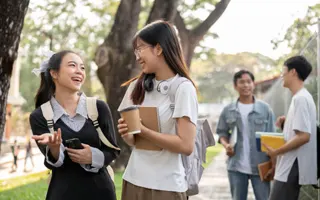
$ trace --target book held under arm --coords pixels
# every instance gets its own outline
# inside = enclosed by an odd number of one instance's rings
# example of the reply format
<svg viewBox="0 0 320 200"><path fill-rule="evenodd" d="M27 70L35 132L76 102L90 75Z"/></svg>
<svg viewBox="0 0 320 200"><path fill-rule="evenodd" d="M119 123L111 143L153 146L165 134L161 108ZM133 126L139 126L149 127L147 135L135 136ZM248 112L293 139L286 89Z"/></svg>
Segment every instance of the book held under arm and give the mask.
<svg viewBox="0 0 320 200"><path fill-rule="evenodd" d="M272 164L271 160L266 162L265 162L258 165L259 176L260 176L261 181L272 181L274 176L274 171L272 174L268 174L268 173L272 168Z"/></svg>
<svg viewBox="0 0 320 200"><path fill-rule="evenodd" d="M278 149L279 148L285 144L285 141L283 136L274 136L266 135L262 135L261 138L261 150L262 152L266 152L268 151L263 144L264 144L274 149Z"/></svg>
<svg viewBox="0 0 320 200"><path fill-rule="evenodd" d="M139 109L139 113L141 121L142 124L146 127L152 130L157 132L161 132L160 125L158 108L156 107L146 107L140 106ZM150 150L156 151L160 151L163 149L162 148L154 144L150 141L142 137L138 134L136 134L135 137L135 146L137 149Z"/></svg>
<svg viewBox="0 0 320 200"><path fill-rule="evenodd" d="M256 132L256 142L257 150L261 152L267 152L267 149L262 145L264 144L274 149L277 149L286 143L285 142L284 137L282 133L270 132Z"/></svg>
<svg viewBox="0 0 320 200"><path fill-rule="evenodd" d="M234 148L237 142L238 131L237 130L237 126L235 126L230 137L229 143L232 147L233 148Z"/></svg>

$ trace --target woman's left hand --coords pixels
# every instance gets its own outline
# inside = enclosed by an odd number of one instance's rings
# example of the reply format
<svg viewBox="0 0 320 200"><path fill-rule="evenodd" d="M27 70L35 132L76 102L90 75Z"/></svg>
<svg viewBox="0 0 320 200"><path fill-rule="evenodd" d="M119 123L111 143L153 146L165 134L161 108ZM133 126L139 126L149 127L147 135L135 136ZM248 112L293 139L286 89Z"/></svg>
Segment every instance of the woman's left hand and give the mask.
<svg viewBox="0 0 320 200"><path fill-rule="evenodd" d="M140 127L142 135L147 132L148 128L146 127L141 123L141 127L140 125L141 129Z"/></svg>
<svg viewBox="0 0 320 200"><path fill-rule="evenodd" d="M86 144L82 144L82 147L83 145L84 149L78 149L66 148L66 149L71 160L76 163L83 164L92 164L92 154L90 146Z"/></svg>

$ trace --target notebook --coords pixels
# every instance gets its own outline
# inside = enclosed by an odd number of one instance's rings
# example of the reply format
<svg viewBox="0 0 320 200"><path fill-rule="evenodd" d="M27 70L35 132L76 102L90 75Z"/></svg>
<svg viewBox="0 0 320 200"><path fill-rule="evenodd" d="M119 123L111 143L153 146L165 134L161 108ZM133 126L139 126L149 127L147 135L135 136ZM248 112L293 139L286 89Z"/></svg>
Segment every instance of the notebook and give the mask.
<svg viewBox="0 0 320 200"><path fill-rule="evenodd" d="M271 132L257 132L255 133L256 135L256 143L257 151L261 152L261 148L262 144L261 141L261 137L262 135L277 136L282 136L283 138L283 133Z"/></svg>
<svg viewBox="0 0 320 200"><path fill-rule="evenodd" d="M285 141L283 136L279 136L265 135L261 135L261 139L260 137L261 143L261 151L263 152L267 152L267 149L262 145L263 143L274 149L278 149L279 148L286 143L285 142Z"/></svg>
<svg viewBox="0 0 320 200"><path fill-rule="evenodd" d="M255 133L257 138L260 138L262 136L260 135L264 135L279 136L283 136L283 133L273 132L257 132Z"/></svg>
<svg viewBox="0 0 320 200"><path fill-rule="evenodd" d="M145 107L141 106L140 108L139 106L139 113L141 120L142 124L146 127L157 132L161 132L160 127L159 115L158 108L156 107ZM158 146L154 144L148 140L140 136L138 135L140 134L135 134L135 148L140 149L147 150L160 151L163 149Z"/></svg>

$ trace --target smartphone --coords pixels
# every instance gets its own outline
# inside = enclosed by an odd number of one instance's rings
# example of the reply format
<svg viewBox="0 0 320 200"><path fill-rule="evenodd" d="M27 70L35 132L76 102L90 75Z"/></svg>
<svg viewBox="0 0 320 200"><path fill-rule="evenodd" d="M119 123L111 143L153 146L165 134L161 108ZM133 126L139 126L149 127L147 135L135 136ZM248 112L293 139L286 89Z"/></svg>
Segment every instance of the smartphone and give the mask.
<svg viewBox="0 0 320 200"><path fill-rule="evenodd" d="M64 142L66 142L66 146L69 148L76 149L83 149L83 147L80 140L77 138L71 138L73 139L69 139Z"/></svg>

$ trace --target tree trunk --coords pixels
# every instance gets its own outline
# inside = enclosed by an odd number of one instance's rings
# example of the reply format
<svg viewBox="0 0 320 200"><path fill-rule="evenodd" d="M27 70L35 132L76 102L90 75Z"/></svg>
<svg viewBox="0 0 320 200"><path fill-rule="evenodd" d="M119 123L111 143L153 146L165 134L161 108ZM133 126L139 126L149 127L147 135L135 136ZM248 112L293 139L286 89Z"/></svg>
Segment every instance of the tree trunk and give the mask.
<svg viewBox="0 0 320 200"><path fill-rule="evenodd" d="M9 1L2 1L0 5L0 68L0 146L2 140L4 129L6 113L6 103L8 95L10 84L10 79L14 62L17 57L19 44L20 40L20 36L23 26L24 18L27 12L29 0L11 0Z"/></svg>
<svg viewBox="0 0 320 200"><path fill-rule="evenodd" d="M95 61L98 67L97 75L103 86L105 91L107 101L112 113L114 123L116 129L117 122L120 117L119 113L117 111L119 105L126 90L126 88L121 88L120 85L129 79L132 71L135 66L134 57L133 52L132 54L131 40L137 30L139 15L141 8L140 0L122 0L118 8L113 26L111 31L105 40L103 44L99 46L96 52ZM114 166L113 167L118 170L122 170L125 166L128 160L131 150L129 146L125 144L115 129L118 143L121 149L121 153Z"/></svg>
<svg viewBox="0 0 320 200"><path fill-rule="evenodd" d="M178 4L178 0L155 0L147 21L146 24L148 24L154 21L159 19L163 19L168 21L172 21L174 18L177 12L176 7L177 9Z"/></svg>
<svg viewBox="0 0 320 200"><path fill-rule="evenodd" d="M87 61L88 59L89 58L85 58L85 60L88 62L85 62L86 69L85 67L86 77L85 82L82 88L84 92L87 96L92 96L93 91L92 90L92 84L91 73L91 69L90 62Z"/></svg>
<svg viewBox="0 0 320 200"><path fill-rule="evenodd" d="M175 17L174 22L176 26L179 31L179 34L181 38L182 47L187 66L190 68L193 55L194 55L194 50L195 48L203 38L210 28L222 15L226 9L229 4L231 0L220 0L215 6L215 8L204 21L192 30L188 30L179 12L178 11Z"/></svg>

